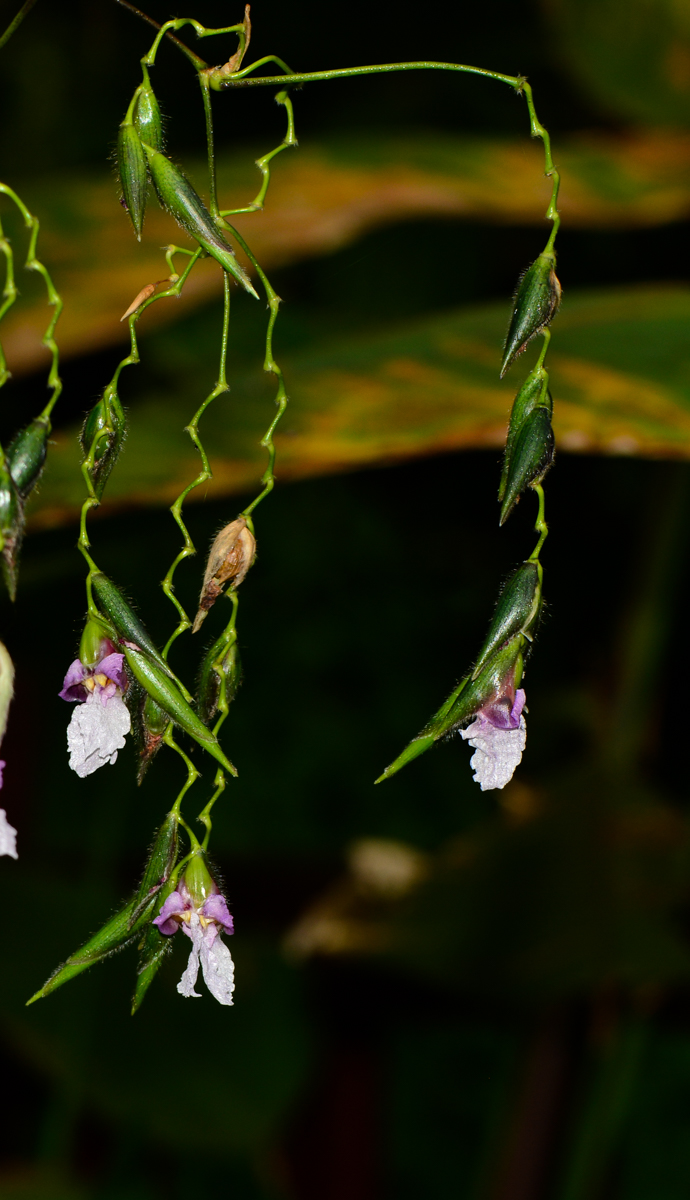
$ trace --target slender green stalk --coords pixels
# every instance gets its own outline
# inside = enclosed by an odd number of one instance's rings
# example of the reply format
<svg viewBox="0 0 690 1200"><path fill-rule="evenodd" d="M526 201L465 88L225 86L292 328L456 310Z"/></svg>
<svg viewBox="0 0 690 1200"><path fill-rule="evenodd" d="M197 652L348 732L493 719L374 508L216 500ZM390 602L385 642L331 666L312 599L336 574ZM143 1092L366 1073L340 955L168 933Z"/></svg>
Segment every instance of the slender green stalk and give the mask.
<svg viewBox="0 0 690 1200"><path fill-rule="evenodd" d="M0 37L0 49L2 49L21 24L30 11L34 6L37 0L25 0L24 4L5 31Z"/></svg>

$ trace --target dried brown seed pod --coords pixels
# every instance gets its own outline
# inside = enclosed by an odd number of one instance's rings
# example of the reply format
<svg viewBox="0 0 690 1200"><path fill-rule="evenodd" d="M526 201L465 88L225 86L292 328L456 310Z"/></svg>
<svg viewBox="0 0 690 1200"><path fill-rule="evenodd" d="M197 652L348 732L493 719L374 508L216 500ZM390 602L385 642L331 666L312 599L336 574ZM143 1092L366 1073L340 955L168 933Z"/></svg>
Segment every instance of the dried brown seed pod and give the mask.
<svg viewBox="0 0 690 1200"><path fill-rule="evenodd" d="M226 585L231 581L236 588L240 585L254 561L256 552L256 541L244 518L239 517L221 530L212 544L207 563L199 603L199 607L194 623L192 632L197 632L211 607L222 593Z"/></svg>

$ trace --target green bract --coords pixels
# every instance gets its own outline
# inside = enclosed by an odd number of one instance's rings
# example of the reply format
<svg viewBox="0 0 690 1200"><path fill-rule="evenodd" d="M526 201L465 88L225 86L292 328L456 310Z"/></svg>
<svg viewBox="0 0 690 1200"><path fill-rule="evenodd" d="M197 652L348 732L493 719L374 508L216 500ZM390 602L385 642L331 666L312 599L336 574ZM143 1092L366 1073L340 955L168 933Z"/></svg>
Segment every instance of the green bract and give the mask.
<svg viewBox="0 0 690 1200"><path fill-rule="evenodd" d="M158 151L163 151L163 135L161 114L157 99L148 79L140 88L134 111L134 125L141 141Z"/></svg>
<svg viewBox="0 0 690 1200"><path fill-rule="evenodd" d="M476 679L486 664L499 647L518 633L527 635L531 633L538 618L541 602L541 584L540 569L538 563L526 560L513 574L502 589L487 636L472 674L472 680Z"/></svg>
<svg viewBox="0 0 690 1200"><path fill-rule="evenodd" d="M526 417L539 403L552 412L552 399L548 389L548 374L543 367L537 366L524 381L513 402L510 418L498 495L499 502L503 500L512 455L517 437Z"/></svg>
<svg viewBox="0 0 690 1200"><path fill-rule="evenodd" d="M502 377L532 338L550 323L560 304L561 288L555 273L555 254L545 252L529 267L520 281L515 295L513 311L505 343L503 359L500 373Z"/></svg>
<svg viewBox="0 0 690 1200"><path fill-rule="evenodd" d="M206 724L214 717L218 709L223 683L225 690L225 700L228 704L234 699L242 679L242 669L236 636L234 630L229 634L225 633L211 646L204 659L200 671L196 697L199 716Z"/></svg>
<svg viewBox="0 0 690 1200"><path fill-rule="evenodd" d="M117 154L118 170L125 204L137 237L140 241L144 219L149 185L146 158L140 137L133 123L126 119L120 126L118 135Z"/></svg>
<svg viewBox="0 0 690 1200"><path fill-rule="evenodd" d="M500 525L504 523L512 511L524 490L529 486L540 482L552 464L554 455L554 440L549 409L537 406L525 419L518 435L511 455L500 517Z"/></svg>
<svg viewBox="0 0 690 1200"><path fill-rule="evenodd" d="M118 457L126 436L127 428L126 420L115 384L111 383L86 417L80 435L80 441L87 464L86 468L96 496L100 500L113 467Z"/></svg>
<svg viewBox="0 0 690 1200"><path fill-rule="evenodd" d="M24 531L24 513L23 502L11 476L7 461L4 455L0 464L0 532L3 576L11 599L15 601L19 557Z"/></svg>
<svg viewBox="0 0 690 1200"><path fill-rule="evenodd" d="M198 194L179 168L163 154L148 145L143 144L155 188L161 204L204 249L251 294L258 298L249 278L238 262L230 245L226 242Z"/></svg>
<svg viewBox="0 0 690 1200"><path fill-rule="evenodd" d="M39 416L14 436L6 452L7 462L14 484L22 499L26 499L36 484L42 472L46 457L48 441L51 430L51 423L49 417Z"/></svg>

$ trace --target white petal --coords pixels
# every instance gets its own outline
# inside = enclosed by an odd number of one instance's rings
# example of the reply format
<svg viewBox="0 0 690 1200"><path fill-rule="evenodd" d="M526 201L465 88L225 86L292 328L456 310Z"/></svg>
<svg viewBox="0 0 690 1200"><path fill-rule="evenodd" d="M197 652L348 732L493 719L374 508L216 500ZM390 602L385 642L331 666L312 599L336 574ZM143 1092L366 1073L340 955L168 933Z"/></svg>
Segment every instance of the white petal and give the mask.
<svg viewBox="0 0 690 1200"><path fill-rule="evenodd" d="M6 813L4 809L0 809L0 855L6 855L18 859L16 848L16 830L9 823L6 817Z"/></svg>
<svg viewBox="0 0 690 1200"><path fill-rule="evenodd" d="M129 711L120 695L112 696L104 706L95 692L84 703L76 705L67 731L68 747L70 755L69 766L81 777L85 777L107 763L114 764L119 750L125 746L125 736L129 733L131 726Z"/></svg>
<svg viewBox="0 0 690 1200"><path fill-rule="evenodd" d="M220 936L216 936L212 942L208 937L202 940L200 948L202 969L205 982L209 990L219 1003L226 1005L233 1005L232 995L234 988L234 965L229 949Z"/></svg>
<svg viewBox="0 0 690 1200"><path fill-rule="evenodd" d="M526 742L526 726L524 717L520 717L520 726L515 729L498 729L483 717L479 717L466 729L461 731L462 738L469 741L475 752L470 763L475 772L473 779L480 784L482 790L502 789L510 780L522 757Z"/></svg>
<svg viewBox="0 0 690 1200"><path fill-rule="evenodd" d="M193 947L190 953L187 966L177 986L177 992L188 998L202 998L194 989L198 977L199 965L199 951L203 941L203 932L201 928L197 911L191 911L189 923L183 923L181 927L183 931L192 941Z"/></svg>

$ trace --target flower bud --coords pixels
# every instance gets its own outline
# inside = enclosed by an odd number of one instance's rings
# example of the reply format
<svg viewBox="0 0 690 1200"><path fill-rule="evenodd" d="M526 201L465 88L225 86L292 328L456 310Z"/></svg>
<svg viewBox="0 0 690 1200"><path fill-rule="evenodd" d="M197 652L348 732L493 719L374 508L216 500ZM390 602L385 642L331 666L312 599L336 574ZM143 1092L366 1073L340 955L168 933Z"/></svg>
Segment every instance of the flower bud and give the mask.
<svg viewBox="0 0 690 1200"><path fill-rule="evenodd" d="M518 633L527 635L536 622L541 604L541 585L538 564L527 560L514 573L502 589L486 639L476 663L472 678L476 679L485 665L499 647Z"/></svg>
<svg viewBox="0 0 690 1200"><path fill-rule="evenodd" d="M155 645L148 631L116 585L101 572L94 572L91 577L92 587L102 608L122 640L133 643L157 663L160 668L173 678L173 673Z"/></svg>
<svg viewBox="0 0 690 1200"><path fill-rule="evenodd" d="M230 245L226 242L198 194L177 166L155 148L145 144L144 149L153 181L160 203L203 248L209 254L251 294L258 298L249 278L238 262Z"/></svg>
<svg viewBox="0 0 690 1200"><path fill-rule="evenodd" d="M2 742L7 726L10 705L14 692L14 680L15 674L13 662L4 644L0 641L0 742Z"/></svg>
<svg viewBox="0 0 690 1200"><path fill-rule="evenodd" d="M241 584L254 561L256 552L256 542L243 517L239 517L222 529L213 542L207 562L199 603L199 607L194 623L192 632L197 632L211 607L222 593L226 584L231 583L236 588Z"/></svg>
<svg viewBox="0 0 690 1200"><path fill-rule="evenodd" d="M185 699L181 692L167 673L162 671L155 662L142 652L125 645L124 650L128 666L137 681L152 698L168 715L178 725L201 745L232 775L237 775L236 770L223 753L216 737L206 727Z"/></svg>
<svg viewBox="0 0 690 1200"><path fill-rule="evenodd" d="M125 416L116 387L110 383L85 419L80 435L80 441L85 458L89 457L93 448L93 461L88 471L96 496L100 500L113 467L118 457L126 436L127 428Z"/></svg>
<svg viewBox="0 0 690 1200"><path fill-rule="evenodd" d="M204 659L200 671L196 697L197 703L197 710L202 721L207 725L217 713L223 682L225 686L225 699L228 704L234 699L242 679L242 670L237 640L233 630L232 639L229 643L226 632L211 646Z"/></svg>
<svg viewBox="0 0 690 1200"><path fill-rule="evenodd" d="M16 591L19 555L23 538L25 524L23 502L11 476L7 462L3 455L0 465L0 541L2 553L2 571L10 598L14 601L16 597Z"/></svg>
<svg viewBox="0 0 690 1200"><path fill-rule="evenodd" d="M15 435L6 452L8 466L15 486L22 499L26 499L33 489L39 478L44 466L51 427L50 419L40 416Z"/></svg>
<svg viewBox="0 0 690 1200"><path fill-rule="evenodd" d="M533 409L540 403L552 414L553 404L551 395L547 388L548 382L548 373L544 368L539 366L530 373L520 388L513 402L510 417L498 494L499 501L503 500L512 455L517 437L526 418Z"/></svg>
<svg viewBox="0 0 690 1200"><path fill-rule="evenodd" d="M163 151L163 135L161 114L157 99L149 81L147 77L140 89L134 112L134 125L141 141L152 147L155 151Z"/></svg>
<svg viewBox="0 0 690 1200"><path fill-rule="evenodd" d="M561 296L561 287L555 272L555 257L553 253L543 253L527 270L519 282L514 299L513 311L505 343L501 372L501 378L533 337L549 325L559 307Z"/></svg>
<svg viewBox="0 0 690 1200"><path fill-rule="evenodd" d="M193 903L197 908L201 908L210 895L218 891L215 883L206 865L204 852L197 852L192 857L184 873L183 880L190 894Z"/></svg>
<svg viewBox="0 0 690 1200"><path fill-rule="evenodd" d="M117 150L118 168L124 203L131 220L136 236L140 241L144 219L149 183L146 156L137 130L132 122L125 120L119 127Z"/></svg>
<svg viewBox="0 0 690 1200"><path fill-rule="evenodd" d="M82 634L79 647L78 658L84 667L91 668L101 661L114 648L108 642L104 648L104 642L108 637L108 631L100 621L89 618Z"/></svg>
<svg viewBox="0 0 690 1200"><path fill-rule="evenodd" d="M540 482L552 464L554 456L554 440L549 410L538 406L529 415L524 422L517 438L510 462L499 524L503 524L512 511L524 490L529 486Z"/></svg>

